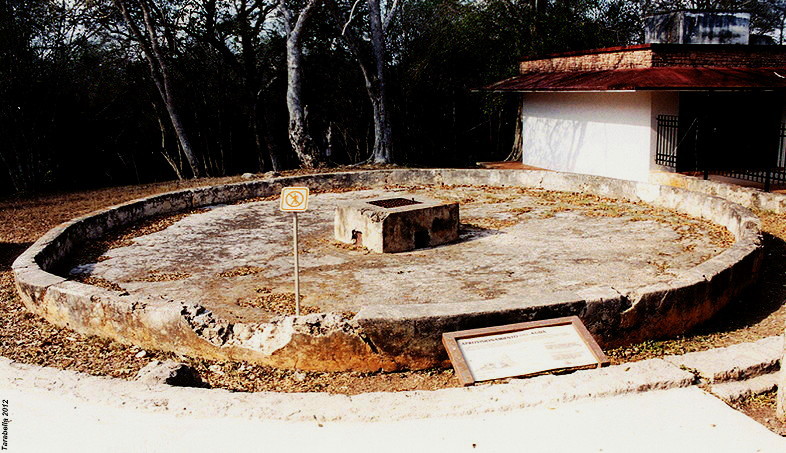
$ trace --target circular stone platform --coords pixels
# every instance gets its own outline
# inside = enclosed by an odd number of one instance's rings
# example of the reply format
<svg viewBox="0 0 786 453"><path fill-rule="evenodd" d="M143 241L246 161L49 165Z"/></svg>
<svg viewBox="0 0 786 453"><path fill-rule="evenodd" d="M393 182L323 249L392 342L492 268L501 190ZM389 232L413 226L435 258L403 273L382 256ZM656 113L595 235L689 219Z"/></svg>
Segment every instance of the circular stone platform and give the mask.
<svg viewBox="0 0 786 453"><path fill-rule="evenodd" d="M526 298L605 285L622 292L670 280L726 249L723 239L733 242L733 237L717 225L646 205L576 196L562 196L557 192L485 187L448 187L425 190L381 189L312 195L309 212L299 215L302 302L307 312L357 313L363 306L452 303L512 296ZM89 274L116 284L133 295L156 296L204 305L216 315L231 322L265 322L280 314L294 314L292 274L291 215L279 212L277 200L232 205L213 206L208 211L189 215L162 231L135 238L132 245L109 250L98 263L89 263L72 269L71 275ZM384 194L402 196L431 195L443 201L460 201L463 222L457 243L395 254L378 254L340 244L333 240L333 215L338 202L380 197Z"/></svg>
<svg viewBox="0 0 786 453"><path fill-rule="evenodd" d="M445 363L439 335L445 331L570 315L580 316L602 345L617 345L652 337L677 334L706 319L753 281L759 265L758 220L747 210L723 200L673 188L601 178L545 172L474 170L398 170L285 178L178 192L138 201L75 221L49 233L13 264L19 289L27 307L58 324L144 346L215 358L248 360L276 366L331 370L366 370L426 367ZM334 242L332 218L337 201L377 197L385 194L412 194L461 203L461 235L457 243L396 254L374 254ZM65 258L77 242L99 237L112 227L131 224L144 218L199 207L207 207L158 232L136 238L131 245L109 250L99 262L82 265L72 270L119 286L118 292L90 286L46 273ZM227 204L250 198L272 196L286 185L308 185L314 192L310 211L301 215L301 285L307 316L280 316L291 309L291 217L279 212L277 200ZM575 190L583 195L554 192ZM596 196L631 200L614 201Z"/></svg>

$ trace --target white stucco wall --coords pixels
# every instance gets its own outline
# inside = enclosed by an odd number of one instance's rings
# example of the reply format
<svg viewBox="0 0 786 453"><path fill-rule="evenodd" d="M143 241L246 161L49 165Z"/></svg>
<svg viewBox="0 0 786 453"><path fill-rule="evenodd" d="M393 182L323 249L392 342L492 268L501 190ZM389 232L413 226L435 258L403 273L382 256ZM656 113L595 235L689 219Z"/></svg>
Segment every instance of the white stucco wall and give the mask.
<svg viewBox="0 0 786 453"><path fill-rule="evenodd" d="M651 166L653 120L653 96L661 96L648 92L600 92L596 93L527 93L523 95L523 126L522 130L523 164L560 171L581 173L647 182Z"/></svg>

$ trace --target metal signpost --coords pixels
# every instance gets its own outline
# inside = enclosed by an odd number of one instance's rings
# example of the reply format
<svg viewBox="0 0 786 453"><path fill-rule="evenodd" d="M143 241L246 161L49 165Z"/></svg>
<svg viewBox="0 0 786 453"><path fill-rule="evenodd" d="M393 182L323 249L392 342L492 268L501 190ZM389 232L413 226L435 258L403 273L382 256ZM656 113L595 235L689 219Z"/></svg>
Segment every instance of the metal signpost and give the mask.
<svg viewBox="0 0 786 453"><path fill-rule="evenodd" d="M300 316L299 270L298 243L298 212L303 212L307 210L308 204L309 189L306 187L284 187L281 193L280 210L284 212L289 212L293 213L293 244L294 262L295 306L296 316Z"/></svg>

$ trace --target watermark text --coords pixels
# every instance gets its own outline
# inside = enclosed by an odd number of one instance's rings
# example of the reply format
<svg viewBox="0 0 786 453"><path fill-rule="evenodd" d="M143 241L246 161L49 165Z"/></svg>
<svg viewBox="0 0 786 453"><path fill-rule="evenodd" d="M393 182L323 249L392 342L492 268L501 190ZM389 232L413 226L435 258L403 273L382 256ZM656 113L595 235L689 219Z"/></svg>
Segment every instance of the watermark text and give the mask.
<svg viewBox="0 0 786 453"><path fill-rule="evenodd" d="M0 402L0 422L2 426L2 442L0 445L0 450L8 450L9 428L11 421L10 417L9 400L3 398Z"/></svg>

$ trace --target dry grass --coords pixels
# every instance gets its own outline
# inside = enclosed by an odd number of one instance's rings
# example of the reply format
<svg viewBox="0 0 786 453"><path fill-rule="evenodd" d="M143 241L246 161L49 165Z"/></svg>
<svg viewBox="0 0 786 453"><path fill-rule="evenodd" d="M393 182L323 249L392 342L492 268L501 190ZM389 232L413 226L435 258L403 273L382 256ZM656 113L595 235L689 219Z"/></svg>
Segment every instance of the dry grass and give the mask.
<svg viewBox="0 0 786 453"><path fill-rule="evenodd" d="M144 277L136 280L142 282L153 282L176 281L186 279L191 277L191 273L175 272L159 272L155 271L150 273Z"/></svg>
<svg viewBox="0 0 786 453"><path fill-rule="evenodd" d="M274 293L269 287L262 287L255 290L256 293L254 297L249 299L238 299L236 302L238 306L245 307L262 309L269 312L284 315L296 315L296 302L294 293ZM301 294L301 313L302 315L320 312L319 307L309 306L302 302L307 297Z"/></svg>
<svg viewBox="0 0 786 453"><path fill-rule="evenodd" d="M261 272L265 269L255 266L239 266L217 274L221 277L228 278L242 276L253 275Z"/></svg>
<svg viewBox="0 0 786 453"><path fill-rule="evenodd" d="M485 229L498 230L510 227L520 222L519 219L499 219L475 217L467 217L461 225L461 228L466 229L487 230Z"/></svg>

